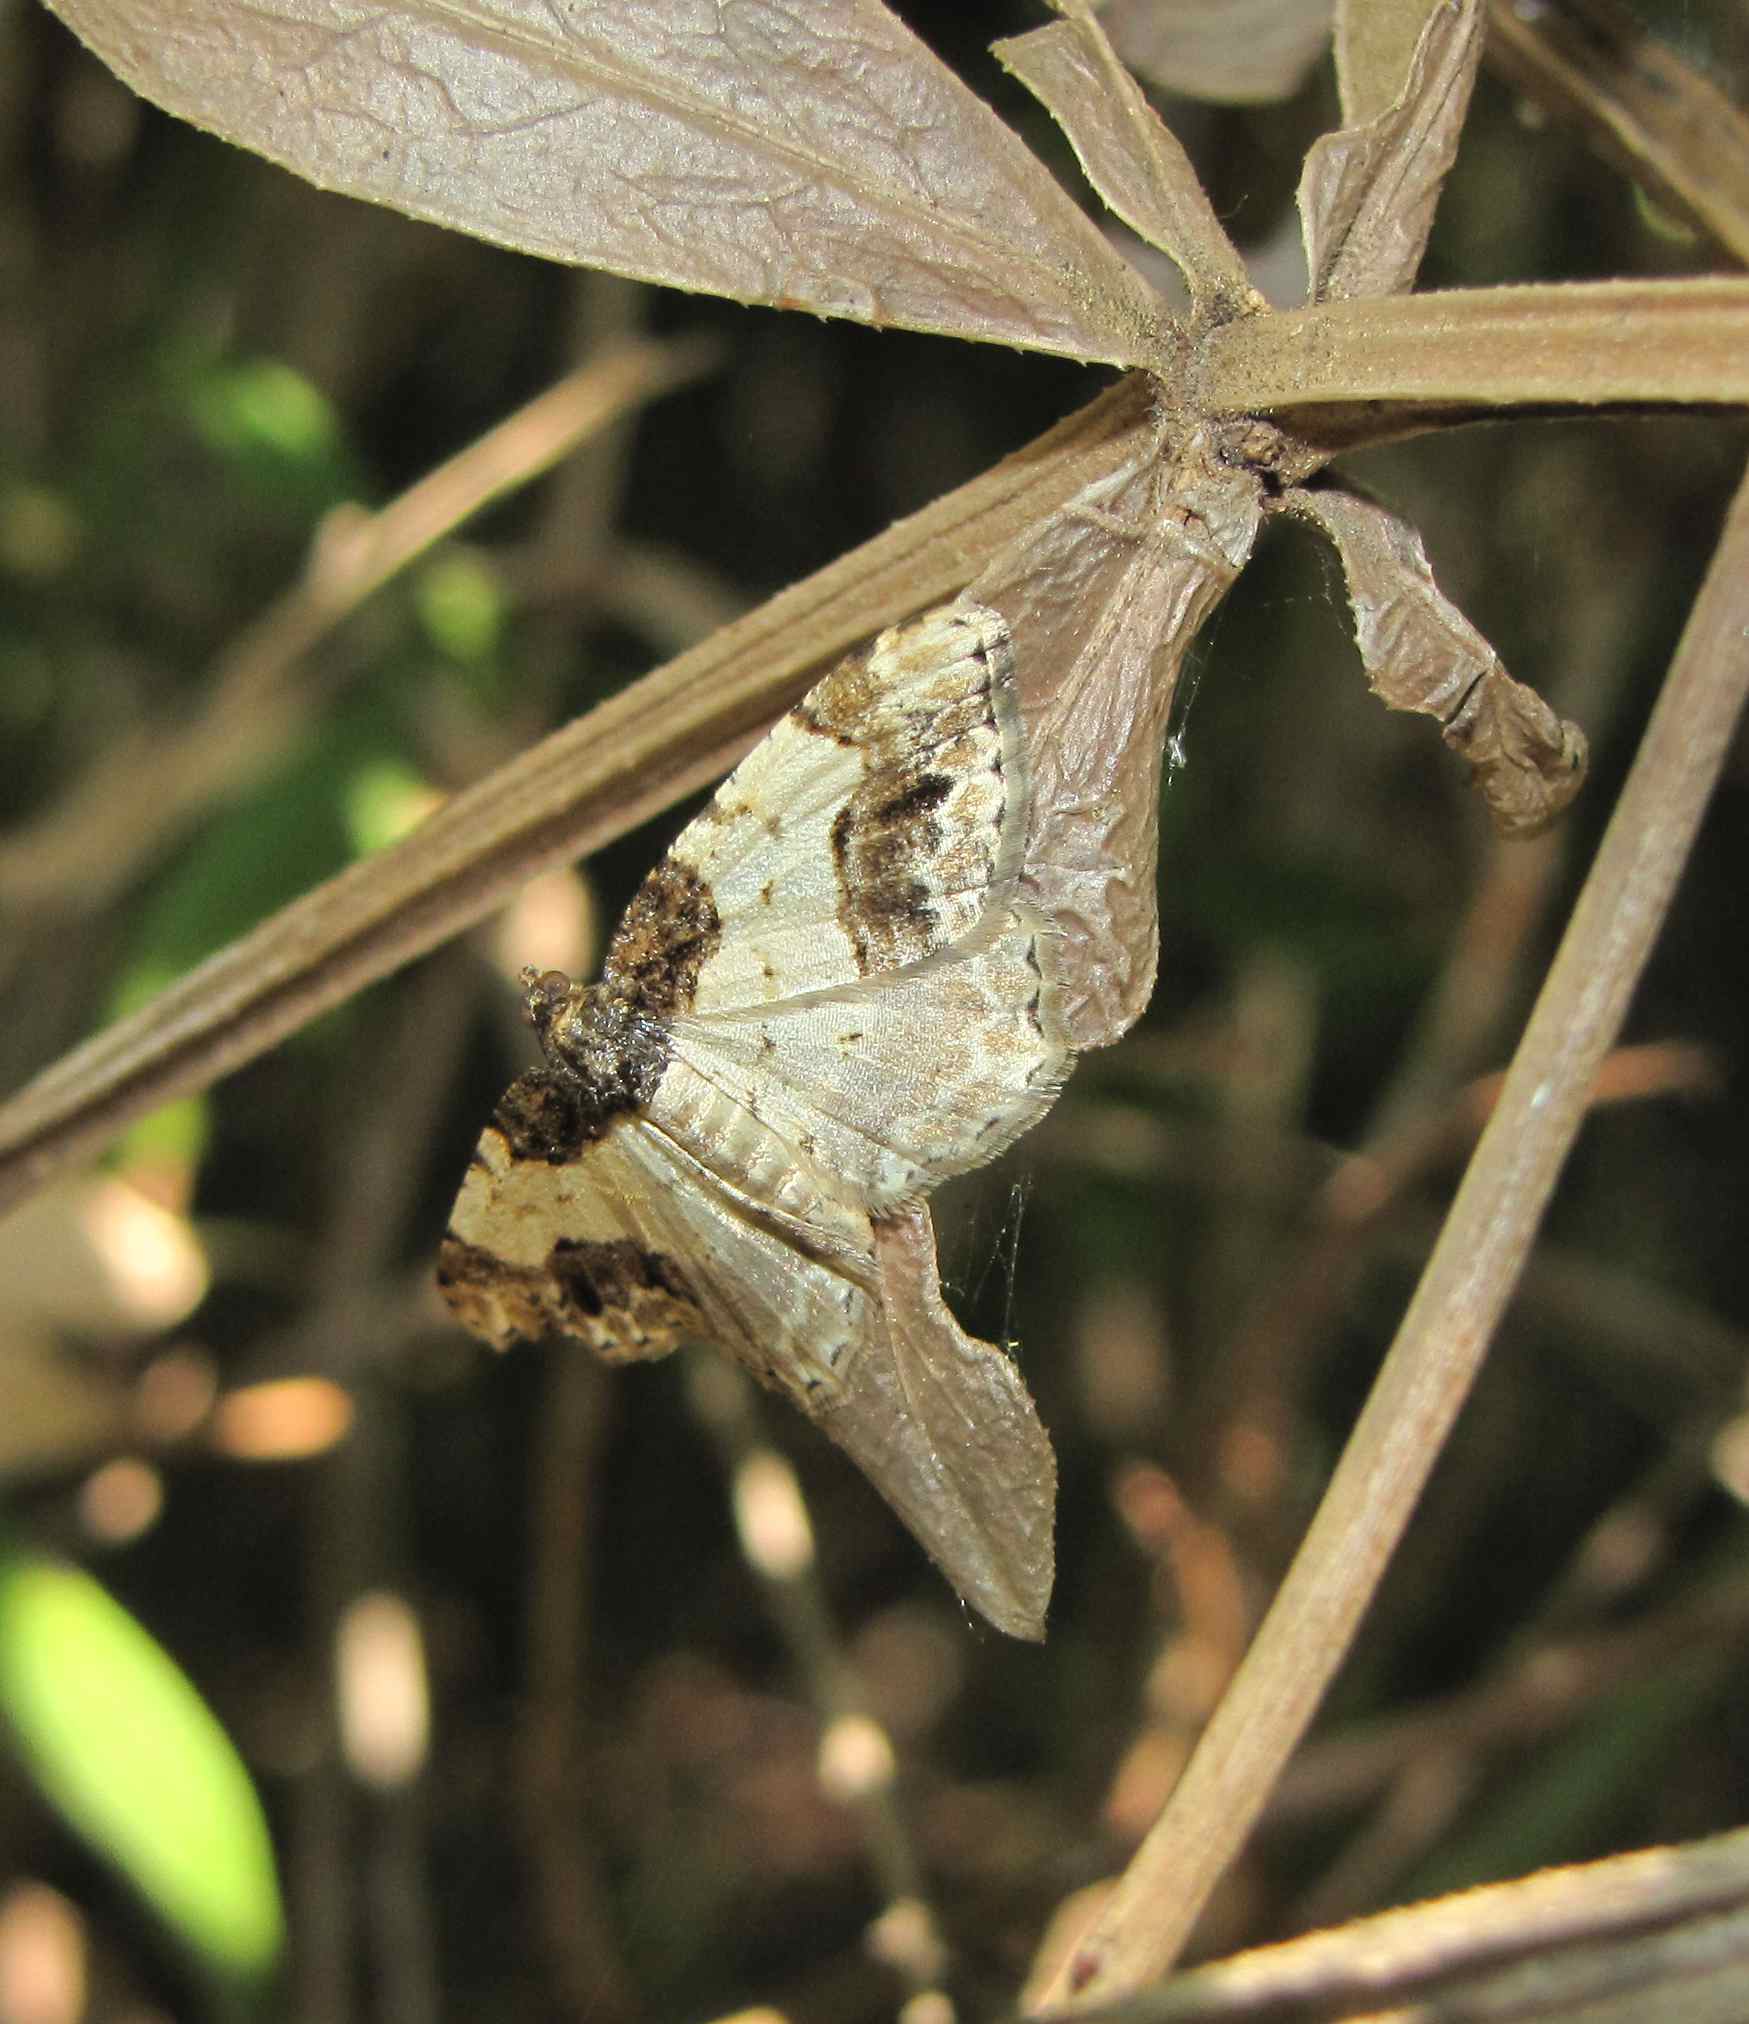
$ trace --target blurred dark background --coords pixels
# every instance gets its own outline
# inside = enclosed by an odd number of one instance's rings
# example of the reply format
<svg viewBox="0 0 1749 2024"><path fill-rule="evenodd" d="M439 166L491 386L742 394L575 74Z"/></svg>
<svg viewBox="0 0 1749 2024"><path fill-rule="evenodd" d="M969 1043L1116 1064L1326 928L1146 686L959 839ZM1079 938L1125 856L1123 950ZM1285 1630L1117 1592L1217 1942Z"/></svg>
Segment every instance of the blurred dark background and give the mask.
<svg viewBox="0 0 1749 2024"><path fill-rule="evenodd" d="M1161 987L1132 1038L1084 1064L1048 1126L941 1203L943 1265L968 1326L1016 1341L1062 1467L1058 1592L1048 1643L1023 1649L973 1624L863 1482L787 1413L756 1435L678 1359L613 1375L531 1351L494 1361L442 1320L425 1284L451 1193L496 1093L532 1053L488 932L430 957L128 1139L108 1168L166 1215L152 1288L104 1280L88 1182L0 1229L9 1532L82 1562L183 1665L244 1753L274 1829L292 1941L276 2002L295 2015L709 2017L759 2000L800 2019L890 2016L921 1971L878 1917L909 1877L932 1902L966 2014L1008 2001L1054 1908L1122 1863L1267 1602L1393 1330L1479 1120L1476 1080L1504 1065L1657 690L1749 442L1737 418L1673 414L1476 428L1354 459L1350 475L1422 527L1439 579L1513 668L1590 733L1594 776L1559 833L1500 846L1427 725L1385 715L1360 679L1335 565L1306 534L1277 527L1194 655L1163 800ZM0 9L0 1047L9 1089L161 983L696 636L1022 445L1102 384L1064 362L659 293L513 256L313 189L141 106L38 7ZM1201 1936L1220 1949L1466 1882L1740 1822L1749 1793L1749 1526L1745 867L1749 801L1740 747L1493 1360L1316 1735ZM89 783L106 752L164 754L215 721L227 658L348 505L380 506L618 333L715 332L723 367L467 525L295 662L252 763L212 790L164 768L151 839ZM1565 130L1485 76L1422 278L1430 286L1706 271L1717 257ZM0 1786L0 1987L17 1908L58 1904L88 1962L87 2015L201 2015L217 2003L210 1963L74 1836L26 1755ZM1285 106L1167 109L1266 288L1293 299L1299 159L1334 114L1327 64ZM769 1437L805 1487L831 1630L787 1625L739 1550L729 1495L736 1454ZM373 1785L334 1713L334 1631L367 1595L390 1601L384 1678L428 1680L429 1744ZM879 1855L816 1777L824 1674L887 1725L902 1856ZM983 50L1034 12L915 4L900 11L1073 182L1067 149ZM681 820L678 810L547 891L543 919L610 921ZM1749 30L1725 1L1642 14L1739 102L1749 84Z"/></svg>

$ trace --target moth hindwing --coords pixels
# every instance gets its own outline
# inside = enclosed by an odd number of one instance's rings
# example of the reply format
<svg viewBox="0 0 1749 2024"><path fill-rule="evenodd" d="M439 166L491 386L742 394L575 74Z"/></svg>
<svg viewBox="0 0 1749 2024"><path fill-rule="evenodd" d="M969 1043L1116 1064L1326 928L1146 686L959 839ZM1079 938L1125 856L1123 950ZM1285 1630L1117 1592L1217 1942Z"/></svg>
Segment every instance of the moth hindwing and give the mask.
<svg viewBox="0 0 1749 2024"><path fill-rule="evenodd" d="M1020 896L1029 786L1007 625L993 609L956 603L892 628L834 667L740 764L633 896L594 986L525 971L525 996L546 1060L511 1086L480 1142L442 1247L438 1283L459 1320L492 1344L563 1333L613 1361L660 1356L689 1338L714 1343L801 1407L862 1467L965 1597L1005 1631L1040 1636L1051 1584L1054 1466L1049 1445L1011 1359L961 1331L941 1299L925 1197L944 1178L987 1162L1046 1112L1071 1062L1056 1005L1048 932Z"/></svg>

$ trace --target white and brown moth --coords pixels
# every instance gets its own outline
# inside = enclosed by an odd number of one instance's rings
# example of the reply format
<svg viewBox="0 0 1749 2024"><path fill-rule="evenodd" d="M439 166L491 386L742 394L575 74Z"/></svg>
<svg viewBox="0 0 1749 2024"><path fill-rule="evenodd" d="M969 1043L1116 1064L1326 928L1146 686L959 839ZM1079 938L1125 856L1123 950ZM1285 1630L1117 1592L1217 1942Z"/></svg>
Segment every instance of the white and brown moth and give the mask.
<svg viewBox="0 0 1749 2024"><path fill-rule="evenodd" d="M1051 1584L1055 1464L1011 1358L962 1332L941 1299L925 1197L940 1181L989 1161L1047 1111L1071 1062L1056 1002L1049 931L1019 892L1029 784L1006 622L993 610L966 602L894 627L839 664L755 747L640 887L614 935L597 985L524 971L526 1000L546 1061L511 1086L480 1142L442 1247L438 1284L461 1322L495 1346L557 1332L614 1361L661 1356L687 1339L713 1342L794 1402L859 1464L966 1598L1005 1631L1040 1636Z"/></svg>

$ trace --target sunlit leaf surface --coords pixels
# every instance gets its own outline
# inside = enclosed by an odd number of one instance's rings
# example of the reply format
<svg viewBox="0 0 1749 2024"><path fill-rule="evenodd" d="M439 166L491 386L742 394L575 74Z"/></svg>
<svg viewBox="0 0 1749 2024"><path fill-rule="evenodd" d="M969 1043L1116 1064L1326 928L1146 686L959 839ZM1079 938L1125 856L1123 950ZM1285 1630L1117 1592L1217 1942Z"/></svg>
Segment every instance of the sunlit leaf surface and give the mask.
<svg viewBox="0 0 1749 2024"><path fill-rule="evenodd" d="M57 1811L121 1871L175 1934L222 1980L255 1980L270 1971L280 1951L283 1921L274 1861L259 1800L230 1740L184 1674L141 1625L86 1574L72 1567L18 1554L0 1561L0 1703L31 1772Z"/></svg>
<svg viewBox="0 0 1749 2024"><path fill-rule="evenodd" d="M1159 315L1150 292L1016 137L876 0L816 0L806 9L759 0L658 7L621 0L584 8L485 0L442 6L407 0L362 18L335 0L269 0L243 16L220 0L166 8L156 0L68 0L56 11L142 95L318 183L529 252L740 299L1131 364L1148 360Z"/></svg>

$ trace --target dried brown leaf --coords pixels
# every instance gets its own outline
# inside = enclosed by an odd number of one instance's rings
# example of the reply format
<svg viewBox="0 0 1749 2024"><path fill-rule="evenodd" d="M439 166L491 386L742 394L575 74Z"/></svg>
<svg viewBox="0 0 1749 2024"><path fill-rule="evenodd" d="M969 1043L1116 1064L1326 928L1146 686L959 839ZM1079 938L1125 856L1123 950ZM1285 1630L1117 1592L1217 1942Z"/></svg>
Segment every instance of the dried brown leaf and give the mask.
<svg viewBox="0 0 1749 2024"><path fill-rule="evenodd" d="M1441 723L1444 740L1467 764L1496 827L1505 836L1526 837L1545 829L1571 802L1583 781L1588 753L1583 733L1508 674L1487 642L1437 588L1419 536L1404 522L1380 507L1343 491L1300 491L1289 495L1287 509L1317 525L1335 547L1344 571L1358 649L1370 685L1387 707L1430 715Z"/></svg>
<svg viewBox="0 0 1749 2024"><path fill-rule="evenodd" d="M1455 715L1444 723L1443 740L1471 767L1473 783L1486 801L1496 830L1512 839L1534 836L1549 826L1567 807L1582 785L1588 762L1588 746L1579 726L1561 718L1531 689L1507 675L1498 662L1477 681Z"/></svg>
<svg viewBox="0 0 1749 2024"><path fill-rule="evenodd" d="M1308 152L1298 190L1311 301L1391 295L1408 289L1420 264L1440 192L1454 157L1481 52L1484 17L1481 0L1439 0L1429 14L1399 97L1376 118L1324 135Z"/></svg>
<svg viewBox="0 0 1749 2024"><path fill-rule="evenodd" d="M1172 91L1217 104L1272 103L1294 95L1330 38L1331 0L1178 0L1167 6L1159 0L1115 0L1100 18L1117 51L1134 69Z"/></svg>
<svg viewBox="0 0 1749 2024"><path fill-rule="evenodd" d="M141 95L318 183L527 252L738 299L1120 363L1153 359L1160 308L1152 293L1014 135L876 0L743 0L663 6L628 0L564 9L510 0L396 0L363 16L343 0L57 0L60 14Z"/></svg>
<svg viewBox="0 0 1749 2024"><path fill-rule="evenodd" d="M1034 819L1025 857L1031 896L1058 928L1057 962L1068 1031L1077 1050L1111 1043L1136 1020L1151 994L1157 962L1156 872L1159 794L1167 717L1185 652L1248 558L1261 515L1258 481L1249 472L1220 463L1200 430L1181 445L1164 445L1151 434L1128 466L1092 484L991 563L968 594L1005 613L1015 638L1017 683L1032 756Z"/></svg>
<svg viewBox="0 0 1749 2024"><path fill-rule="evenodd" d="M1037 96L1066 133L1087 176L1105 204L1142 238L1174 259L1191 291L1193 311L1232 315L1263 306L1178 140L1160 119L1114 53L1097 22L1082 10L1068 20L992 45L997 58Z"/></svg>
<svg viewBox="0 0 1749 2024"><path fill-rule="evenodd" d="M1007 1634L1040 1639L1054 1579L1055 1456L1018 1368L1006 1353L963 1332L944 1303L938 1274L934 1228L927 1206L919 1203L872 1222L885 1352L851 1358L829 1406L815 1414L821 1427L867 1475L964 1598Z"/></svg>
<svg viewBox="0 0 1749 2024"><path fill-rule="evenodd" d="M1333 50L1343 126L1357 126L1385 112L1403 93L1416 48L1432 10L1449 0L1335 0Z"/></svg>

